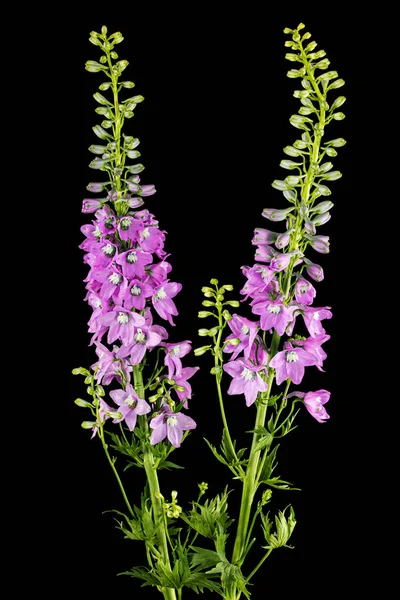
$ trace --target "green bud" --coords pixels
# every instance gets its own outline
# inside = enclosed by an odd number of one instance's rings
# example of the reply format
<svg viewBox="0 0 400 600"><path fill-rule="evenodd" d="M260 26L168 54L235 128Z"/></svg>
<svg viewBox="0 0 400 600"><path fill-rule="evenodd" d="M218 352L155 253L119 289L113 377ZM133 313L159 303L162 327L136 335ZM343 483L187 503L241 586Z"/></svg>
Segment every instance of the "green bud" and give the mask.
<svg viewBox="0 0 400 600"><path fill-rule="evenodd" d="M218 280L214 278L210 280L210 283L213 285L218 285Z"/></svg>
<svg viewBox="0 0 400 600"><path fill-rule="evenodd" d="M118 54L114 51L112 51L111 54L111 58L116 59L118 59Z"/></svg>
<svg viewBox="0 0 400 600"><path fill-rule="evenodd" d="M304 34L302 38L302 42L306 40L311 38L311 34L308 32Z"/></svg>
<svg viewBox="0 0 400 600"><path fill-rule="evenodd" d="M108 31L107 27L106 26L102 26L101 31L101 33L104 35L102 36L106 36Z"/></svg>
<svg viewBox="0 0 400 600"><path fill-rule="evenodd" d="M268 489L264 491L262 495L261 504L263 506L267 504L270 500L272 496L272 490L270 489Z"/></svg>
<svg viewBox="0 0 400 600"><path fill-rule="evenodd" d="M201 289L201 290L203 293L208 292L212 292L214 295L214 290L212 288L205 286L204 285Z"/></svg>
<svg viewBox="0 0 400 600"><path fill-rule="evenodd" d="M204 292L204 296L209 298L210 297L215 297L215 294L211 292Z"/></svg>
<svg viewBox="0 0 400 600"><path fill-rule="evenodd" d="M221 286L227 291L233 291L234 288L233 285L229 284Z"/></svg>
<svg viewBox="0 0 400 600"><path fill-rule="evenodd" d="M214 315L215 314L209 311L199 311L198 314L198 318L206 318L206 317Z"/></svg>
<svg viewBox="0 0 400 600"><path fill-rule="evenodd" d="M159 389L158 387L157 394L161 396L162 394L163 396L164 391L163 387L160 387Z"/></svg>
<svg viewBox="0 0 400 600"><path fill-rule="evenodd" d="M343 120L345 118L345 114L342 112L337 112L332 115L333 119L338 120Z"/></svg>
<svg viewBox="0 0 400 600"><path fill-rule="evenodd" d="M98 395L98 396L103 397L105 396L105 391L102 385L97 385L96 387L96 391Z"/></svg>
<svg viewBox="0 0 400 600"><path fill-rule="evenodd" d="M203 482L199 484L198 485L198 486L200 490L200 495L204 495L208 489L208 483L204 482Z"/></svg>
<svg viewBox="0 0 400 600"><path fill-rule="evenodd" d="M137 95L132 98L132 99L135 104L136 104L140 103L144 101L144 97L141 95Z"/></svg>
<svg viewBox="0 0 400 600"><path fill-rule="evenodd" d="M124 38L120 32L116 32L110 36L110 40L112 40L113 44L118 44L122 42Z"/></svg>
<svg viewBox="0 0 400 600"><path fill-rule="evenodd" d="M203 328L198 330L198 335L201 337L209 336L210 334L208 329Z"/></svg>
<svg viewBox="0 0 400 600"><path fill-rule="evenodd" d="M107 147L106 146L98 145L92 145L87 149L91 152L98 155L104 154L104 153L107 149Z"/></svg>
<svg viewBox="0 0 400 600"><path fill-rule="evenodd" d="M93 44L98 46L102 46L102 42L98 38L91 35L89 38L89 41Z"/></svg>
<svg viewBox="0 0 400 600"><path fill-rule="evenodd" d="M91 384L92 382L93 377L90 375L85 378L84 383L87 385Z"/></svg>
<svg viewBox="0 0 400 600"><path fill-rule="evenodd" d="M338 108L344 104L346 100L346 97L343 96L339 96L333 103L331 107L331 111L335 110L334 109Z"/></svg>
<svg viewBox="0 0 400 600"><path fill-rule="evenodd" d="M148 402L153 403L157 401L160 396L157 394L155 395L153 395L147 398Z"/></svg>
<svg viewBox="0 0 400 600"><path fill-rule="evenodd" d="M106 70L106 67L104 67L99 63L96 61L92 61L90 60L85 63L85 69L90 72L97 72Z"/></svg>
<svg viewBox="0 0 400 600"><path fill-rule="evenodd" d="M88 386L86 391L88 395L93 396L94 396L95 393L92 387L90 386Z"/></svg>
<svg viewBox="0 0 400 600"><path fill-rule="evenodd" d="M290 53L287 53L285 56L286 59L293 62L302 62L300 57L298 55Z"/></svg>
<svg viewBox="0 0 400 600"><path fill-rule="evenodd" d="M72 372L73 375L79 375L77 374L84 375L90 375L90 374L89 370L82 367L78 367L73 369Z"/></svg>
<svg viewBox="0 0 400 600"><path fill-rule="evenodd" d="M130 89L134 87L135 86L134 82L130 81L123 81L125 82L120 82L120 84L122 87Z"/></svg>
<svg viewBox="0 0 400 600"><path fill-rule="evenodd" d="M238 338L233 338L225 341L225 345L231 345L236 346L240 344L241 342L242 341Z"/></svg>
<svg viewBox="0 0 400 600"><path fill-rule="evenodd" d="M211 345L206 345L208 346L205 346L194 349L194 355L196 356L200 356L204 354L209 350L211 349Z"/></svg>
<svg viewBox="0 0 400 600"><path fill-rule="evenodd" d="M104 120L103 122L102 120L101 126L106 129L108 129L112 127L113 123L113 121L109 120Z"/></svg>
<svg viewBox="0 0 400 600"><path fill-rule="evenodd" d="M85 429L92 429L96 426L96 422L90 421L85 421L81 423L81 427Z"/></svg>
<svg viewBox="0 0 400 600"><path fill-rule="evenodd" d="M115 64L113 68L119 72L117 73L122 73L122 71L124 71L129 64L130 63L126 60L122 60Z"/></svg>
<svg viewBox="0 0 400 600"><path fill-rule="evenodd" d="M346 144L346 140L345 140L342 138L337 138L335 139L325 143L327 146L340 147L344 146Z"/></svg>
<svg viewBox="0 0 400 600"><path fill-rule="evenodd" d="M300 23L297 28L297 31L299 31L305 27L304 23Z"/></svg>
<svg viewBox="0 0 400 600"><path fill-rule="evenodd" d="M79 398L77 398L74 402L77 406L82 407L91 407L92 405L91 403L83 399Z"/></svg>
<svg viewBox="0 0 400 600"><path fill-rule="evenodd" d="M327 147L329 148L325 148L325 150L326 154L330 157L336 157L338 153L337 152L334 148Z"/></svg>
<svg viewBox="0 0 400 600"><path fill-rule="evenodd" d="M208 300L204 300L203 302L202 300L202 305L206 307L211 307L215 306L215 302L210 301Z"/></svg>
<svg viewBox="0 0 400 600"><path fill-rule="evenodd" d="M101 139L111 139L111 138L110 134L103 129L100 125L97 125L92 128L95 134Z"/></svg>
<svg viewBox="0 0 400 600"><path fill-rule="evenodd" d="M217 326L214 327L209 330L208 329L208 334L209 336L213 336L217 335L218 331L219 331L219 327Z"/></svg>
<svg viewBox="0 0 400 600"><path fill-rule="evenodd" d="M223 318L227 321L228 321L232 320L232 316L229 312L229 311L225 309L222 313Z"/></svg>
<svg viewBox="0 0 400 600"><path fill-rule="evenodd" d="M94 31L91 31L90 33L90 37L96 38L99 37L100 34Z"/></svg>
<svg viewBox="0 0 400 600"><path fill-rule="evenodd" d="M103 55L102 57L101 55L100 62L100 63L105 64L107 63L107 57Z"/></svg>
<svg viewBox="0 0 400 600"><path fill-rule="evenodd" d="M132 159L137 158L141 156L141 153L139 151L133 150L128 150L126 153L128 157Z"/></svg>
<svg viewBox="0 0 400 600"><path fill-rule="evenodd" d="M107 106L112 106L112 103L107 100L103 95L97 92L93 95L93 97L99 104Z"/></svg>
<svg viewBox="0 0 400 600"><path fill-rule="evenodd" d="M179 392L184 392L185 390L185 388L184 387L179 385L175 385L174 388L175 389Z"/></svg>
<svg viewBox="0 0 400 600"><path fill-rule="evenodd" d="M218 366L214 366L210 371L211 374L216 375L222 375L222 373L223 371L221 366L220 365Z"/></svg>
<svg viewBox="0 0 400 600"><path fill-rule="evenodd" d="M107 413L111 418L116 419L121 419L123 416L121 412L117 411L107 411Z"/></svg>
<svg viewBox="0 0 400 600"><path fill-rule="evenodd" d="M289 34L293 33L293 30L286 27L283 31L285 34Z"/></svg>

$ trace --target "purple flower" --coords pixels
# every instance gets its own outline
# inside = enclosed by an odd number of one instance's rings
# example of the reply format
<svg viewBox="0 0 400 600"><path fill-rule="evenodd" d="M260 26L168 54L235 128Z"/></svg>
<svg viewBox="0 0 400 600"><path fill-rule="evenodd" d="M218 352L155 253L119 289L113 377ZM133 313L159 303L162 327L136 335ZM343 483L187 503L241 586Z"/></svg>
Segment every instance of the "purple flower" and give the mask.
<svg viewBox="0 0 400 600"><path fill-rule="evenodd" d="M156 190L154 185L144 185L140 186L140 192L138 192L141 196L146 197L152 195L156 193Z"/></svg>
<svg viewBox="0 0 400 600"><path fill-rule="evenodd" d="M150 421L150 428L153 430L150 437L150 443L154 445L160 442L167 437L171 444L176 448L180 447L183 434L184 431L196 428L196 424L194 420L181 412L175 414L166 403L162 407L162 411Z"/></svg>
<svg viewBox="0 0 400 600"><path fill-rule="evenodd" d="M255 260L257 261L266 262L268 263L278 254L276 250L271 246L267 245L259 245L256 250L255 255Z"/></svg>
<svg viewBox="0 0 400 600"><path fill-rule="evenodd" d="M313 280L318 281L318 282L323 280L324 278L324 273L322 267L314 263L313 263L306 259L305 261L306 265L306 270L308 274Z"/></svg>
<svg viewBox="0 0 400 600"><path fill-rule="evenodd" d="M318 361L316 364L317 368L321 371L325 371L322 368L323 362L327 357L327 353L323 349L321 345L330 339L330 336L325 334L320 334L314 337L310 337L305 340L293 340L292 343L293 345L302 347L308 352L312 354L316 357Z"/></svg>
<svg viewBox="0 0 400 600"><path fill-rule="evenodd" d="M330 418L326 410L323 405L329 401L330 397L330 392L323 389L313 392L309 392L305 395L304 399L304 403L309 413L319 422L323 422Z"/></svg>
<svg viewBox="0 0 400 600"><path fill-rule="evenodd" d="M165 234L156 227L154 226L145 226L140 233L139 242L142 249L147 252L156 253L159 258L163 258L167 254L163 250L164 240L165 242Z"/></svg>
<svg viewBox="0 0 400 600"><path fill-rule="evenodd" d="M184 387L184 392L174 389L180 401L184 403L184 407L188 408L187 400L191 399L192 389L190 384L188 381L199 369L199 367L183 367L180 376L174 375L173 380L176 385Z"/></svg>
<svg viewBox="0 0 400 600"><path fill-rule="evenodd" d="M160 317L168 321L173 326L175 325L172 319L172 316L177 316L178 312L172 298L178 294L182 288L181 284L174 282L162 284L155 289L152 299L153 306Z"/></svg>
<svg viewBox="0 0 400 600"><path fill-rule="evenodd" d="M128 309L134 308L138 311L142 310L146 304L146 299L152 296L154 291L152 287L136 279L132 280L125 292L124 299L124 307Z"/></svg>
<svg viewBox="0 0 400 600"><path fill-rule="evenodd" d="M269 366L276 369L276 382L278 386L289 377L294 384L299 384L303 378L306 366L316 365L318 361L317 357L301 348L294 348L289 342L284 345L286 349L276 354L270 361Z"/></svg>
<svg viewBox="0 0 400 600"><path fill-rule="evenodd" d="M306 239L309 240L311 247L318 252L324 254L329 253L329 236L317 235L313 236L309 235L305 235Z"/></svg>
<svg viewBox="0 0 400 600"><path fill-rule="evenodd" d="M255 301L252 307L252 312L255 314L260 315L260 325L262 330L267 331L273 328L277 331L278 335L282 336L284 333L287 326L293 319L293 309L286 307L280 299L272 300L274 301L261 299Z"/></svg>
<svg viewBox="0 0 400 600"><path fill-rule="evenodd" d="M89 213L93 213L97 210L102 206L102 201L99 199L84 199L82 205L82 212L87 214Z"/></svg>
<svg viewBox="0 0 400 600"><path fill-rule="evenodd" d="M233 378L227 393L230 395L245 394L246 405L249 406L254 403L259 392L265 392L268 388L267 384L261 377L258 371L260 371L260 367L253 365L250 361L242 359L238 359L224 365L223 368Z"/></svg>
<svg viewBox="0 0 400 600"><path fill-rule="evenodd" d="M95 255L94 266L97 267L103 268L108 266L114 261L117 254L117 249L116 245L107 240L103 241L98 243L92 244L90 251Z"/></svg>
<svg viewBox="0 0 400 600"><path fill-rule="evenodd" d="M99 294L104 300L108 300L111 298L115 304L122 304L124 296L125 296L128 283L125 277L114 267L107 268L97 268L91 271L88 277L85 281L88 281L89 290L93 282L99 282L102 284L99 290Z"/></svg>
<svg viewBox="0 0 400 600"><path fill-rule="evenodd" d="M105 346L99 342L96 342L96 353L99 358L98 362L92 365L91 367L96 373L95 378L98 383L101 383L108 386L115 377L120 384L121 382L120 375L123 368L125 377L130 381L130 372L132 371L132 367L128 366L125 361L117 360L115 354L118 349L115 345L112 352Z"/></svg>
<svg viewBox="0 0 400 600"><path fill-rule="evenodd" d="M160 344L162 338L154 329L153 327L148 327L144 326L136 328L132 343L127 346L121 346L116 355L119 358L123 358L130 355L130 362L133 366L139 364L142 360L147 349L151 349Z"/></svg>
<svg viewBox="0 0 400 600"><path fill-rule="evenodd" d="M262 216L268 219L268 220L276 222L285 220L290 213L294 210L294 206L289 208L280 210L274 209L264 209L262 212Z"/></svg>
<svg viewBox="0 0 400 600"><path fill-rule="evenodd" d="M122 271L125 277L130 278L136 277L143 278L145 275L145 265L152 263L153 259L151 254L143 251L139 249L131 249L118 255L116 262L122 266Z"/></svg>
<svg viewBox="0 0 400 600"><path fill-rule="evenodd" d="M305 279L300 277L296 283L295 288L295 295L296 301L300 303L300 304L311 305L316 295L316 291L312 284Z"/></svg>
<svg viewBox="0 0 400 600"><path fill-rule="evenodd" d="M174 379L178 378L182 376L182 367L181 358L186 355L191 351L191 341L187 340L179 343L164 343L163 345L166 349L166 354L164 359L164 363L168 368L168 378L170 379L174 378Z"/></svg>
<svg viewBox="0 0 400 600"><path fill-rule="evenodd" d="M264 291L268 285L275 276L275 272L268 267L258 264L257 264L250 268L246 266L241 267L243 273L246 277L247 281L243 288L239 292L246 295L245 300L250 296L252 297Z"/></svg>
<svg viewBox="0 0 400 600"><path fill-rule="evenodd" d="M120 306L115 306L111 311L98 318L101 325L109 326L107 341L110 344L119 338L125 346L133 343L136 327L142 327L145 323L145 318L137 313L128 311Z"/></svg>
<svg viewBox="0 0 400 600"><path fill-rule="evenodd" d="M258 330L259 324L258 322L254 322L247 319L236 314L234 314L228 324L232 332L233 333L226 338L223 352L232 353L232 356L230 360L235 360L240 353L240 352L244 351L244 358L248 359L256 335ZM236 347L230 344L226 344L227 341L236 338L241 341Z"/></svg>
<svg viewBox="0 0 400 600"><path fill-rule="evenodd" d="M123 389L110 391L110 395L113 400L119 407L119 411L122 415L122 417L118 419L114 419L113 421L115 424L124 420L130 431L133 431L136 425L138 415L143 415L150 412L151 408L147 402L139 397L132 386L129 383L126 387L125 392Z"/></svg>
<svg viewBox="0 0 400 600"><path fill-rule="evenodd" d="M118 230L121 240L126 241L130 240L136 243L139 239L140 231L143 231L143 222L130 216L126 216L121 218L118 225Z"/></svg>
<svg viewBox="0 0 400 600"><path fill-rule="evenodd" d="M168 273L172 270L172 266L164 260L162 262L152 265L148 266L145 271L146 273L146 277L144 281L155 288L167 280Z"/></svg>
<svg viewBox="0 0 400 600"><path fill-rule="evenodd" d="M306 307L303 311L303 316L305 324L309 332L312 337L325 333L325 330L322 326L321 321L324 319L329 319L332 317L332 313L329 309L330 307L317 308L315 307Z"/></svg>
<svg viewBox="0 0 400 600"><path fill-rule="evenodd" d="M278 233L266 229L260 228L256 228L254 231L254 236L252 240L252 245L269 245L275 242L278 236Z"/></svg>
<svg viewBox="0 0 400 600"><path fill-rule="evenodd" d="M271 260L270 265L270 269L271 269L276 272L278 272L284 270L289 264L293 256L294 256L298 253L295 252L290 252L292 253L277 253L275 257Z"/></svg>

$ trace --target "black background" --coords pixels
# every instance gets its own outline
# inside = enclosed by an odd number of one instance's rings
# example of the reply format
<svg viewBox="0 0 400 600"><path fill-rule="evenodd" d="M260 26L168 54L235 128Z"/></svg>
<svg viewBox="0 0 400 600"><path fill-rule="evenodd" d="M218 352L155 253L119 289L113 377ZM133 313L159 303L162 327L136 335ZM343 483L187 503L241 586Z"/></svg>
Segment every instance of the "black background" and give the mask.
<svg viewBox="0 0 400 600"><path fill-rule="evenodd" d="M245 282L239 267L253 263L253 228L270 226L261 216L262 208L287 206L282 194L271 187L271 182L289 174L279 167L283 147L292 143L302 133L289 125L289 117L298 111L299 102L292 95L298 80L287 79L286 72L294 65L285 60L284 27L296 27L301 20L347 85L336 92L349 98L343 108L347 118L326 128L326 138L343 137L349 142L333 161L344 177L332 185L332 220L319 231L331 236L331 254L313 256L325 269L325 280L317 285L317 306L332 306L334 317L325 324L332 339L325 345L328 355L325 373L309 368L300 390L326 388L333 393L327 408L332 419L321 425L303 410L298 418L299 429L283 440L279 453L278 474L300 488L301 492L274 492L273 511L293 503L298 521L292 540L295 550L277 549L254 579L254 600L278 593L283 599L295 592L316 596L324 589L340 591L351 570L352 546L345 534L353 517L358 480L358 459L353 423L357 421L355 398L358 392L349 379L355 356L345 340L349 325L354 327L357 317L348 307L359 286L360 272L354 262L359 255L356 225L355 155L360 118L355 47L363 29L333 10L328 19L304 11L276 9L268 16L250 6L221 12L193 6L190 10L143 11L122 9L118 18L96 11L91 18L65 13L58 26L39 37L49 68L42 76L45 89L46 135L38 142L51 149L46 175L48 189L53 190L47 216L52 226L47 243L58 242L58 269L52 280L53 299L47 304L54 317L46 332L47 355L56 365L47 389L52 403L48 413L53 449L42 458L49 491L42 495L49 532L45 564L41 573L51 585L62 580L64 590L105 598L128 593L139 598L157 598L157 592L117 573L146 562L140 544L123 539L106 510L124 507L99 442L79 426L88 416L72 402L84 394L83 378L70 375L72 367L91 365L96 359L86 324L91 312L83 301L86 267L82 261L80 226L91 219L80 211L88 182L102 178L86 166L93 157L86 148L98 141L91 128L99 121L92 96L104 78L83 70L86 59L99 60L99 50L88 42L89 32L107 24L110 33L119 30L126 40L116 48L120 57L130 60L125 76L136 83L133 93L146 97L124 129L141 140L142 183L154 183L158 191L144 205L159 219L160 227L168 232L165 248L171 255L171 279L184 285L176 301L179 312L175 328L169 328L170 341L192 340L194 347L205 343L196 331L206 323L196 318L202 302L201 288L213 277L235 286L234 299ZM218 445L222 430L209 357L186 357L184 364L202 367L193 380L194 393L189 412L199 425L173 458L187 470L175 473L161 472L161 487L166 496L176 488L183 507L197 496L197 482L208 481L211 495L230 486L232 515L236 516L240 497L239 486L212 456L202 437ZM245 406L243 396L227 397L228 418L240 446L247 445L256 410ZM126 473L127 488L137 502L143 483L142 472L131 470ZM238 311L251 318L248 306ZM196 597L189 590L184 597Z"/></svg>

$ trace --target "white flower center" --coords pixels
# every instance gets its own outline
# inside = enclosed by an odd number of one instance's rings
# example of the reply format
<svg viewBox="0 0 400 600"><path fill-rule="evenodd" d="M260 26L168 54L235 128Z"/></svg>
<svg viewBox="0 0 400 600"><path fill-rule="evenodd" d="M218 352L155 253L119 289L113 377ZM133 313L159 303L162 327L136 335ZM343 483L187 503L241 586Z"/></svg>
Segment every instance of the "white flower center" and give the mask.
<svg viewBox="0 0 400 600"><path fill-rule="evenodd" d="M147 337L145 333L139 328L136 334L135 335L135 340L138 342L136 343L144 344L146 341Z"/></svg>
<svg viewBox="0 0 400 600"><path fill-rule="evenodd" d="M299 287L299 292L302 294L306 293L308 291L308 287L304 285L303 285Z"/></svg>
<svg viewBox="0 0 400 600"><path fill-rule="evenodd" d="M93 236L96 237L101 237L102 233L99 227L100 226L96 226L95 231L94 229Z"/></svg>
<svg viewBox="0 0 400 600"><path fill-rule="evenodd" d="M255 379L256 379L256 373L252 371L245 367L242 372L241 375L246 381L251 381Z"/></svg>
<svg viewBox="0 0 400 600"><path fill-rule="evenodd" d="M314 311L313 319L317 320L318 321L320 320L320 316L318 311L316 311L315 313Z"/></svg>
<svg viewBox="0 0 400 600"><path fill-rule="evenodd" d="M115 285L119 285L121 281L121 276L116 273L112 273L109 277L109 281Z"/></svg>
<svg viewBox="0 0 400 600"><path fill-rule="evenodd" d="M138 296L141 294L141 288L135 284L134 284L131 289L131 295Z"/></svg>
<svg viewBox="0 0 400 600"><path fill-rule="evenodd" d="M315 397L315 403L316 401L317 405L315 408L316 411L321 411L322 409L321 401L321 397L317 397L316 399Z"/></svg>
<svg viewBox="0 0 400 600"><path fill-rule="evenodd" d="M179 345L170 349L169 353L173 356L179 356L181 350Z"/></svg>
<svg viewBox="0 0 400 600"><path fill-rule="evenodd" d="M175 416L171 416L167 418L167 424L171 426L171 427L175 427L177 423L177 418Z"/></svg>
<svg viewBox="0 0 400 600"><path fill-rule="evenodd" d="M131 253L127 255L127 262L130 264L136 263L138 259L137 254L136 252L131 252Z"/></svg>
<svg viewBox="0 0 400 600"><path fill-rule="evenodd" d="M127 230L129 229L131 222L132 221L128 218L124 218L121 222L121 228L126 231Z"/></svg>
<svg viewBox="0 0 400 600"><path fill-rule="evenodd" d="M96 299L95 303L94 301L95 308L102 308L102 304L100 299L98 299L100 298Z"/></svg>
<svg viewBox="0 0 400 600"><path fill-rule="evenodd" d="M149 227L145 227L141 233L140 235L141 239L146 239L148 238L150 234Z"/></svg>
<svg viewBox="0 0 400 600"><path fill-rule="evenodd" d="M249 334L250 330L248 326L247 325L243 325L241 328L241 330L242 334L247 335Z"/></svg>
<svg viewBox="0 0 400 600"><path fill-rule="evenodd" d="M289 363L296 362L300 359L299 358L298 354L294 351L290 351L286 353L286 361Z"/></svg>
<svg viewBox="0 0 400 600"><path fill-rule="evenodd" d="M163 300L167 295L163 288L162 287L159 291L154 294L154 301Z"/></svg>
<svg viewBox="0 0 400 600"><path fill-rule="evenodd" d="M269 305L267 309L268 312L274 314L279 314L281 311L282 307L279 305Z"/></svg>
<svg viewBox="0 0 400 600"><path fill-rule="evenodd" d="M115 248L109 243L102 247L102 252L108 256L113 256L115 252Z"/></svg>
<svg viewBox="0 0 400 600"><path fill-rule="evenodd" d="M123 325L127 324L129 321L129 315L123 312L119 312L117 319L120 324Z"/></svg>
<svg viewBox="0 0 400 600"><path fill-rule="evenodd" d="M124 403L130 407L130 408L134 408L136 406L137 402L136 398L135 400L130 394L125 400Z"/></svg>

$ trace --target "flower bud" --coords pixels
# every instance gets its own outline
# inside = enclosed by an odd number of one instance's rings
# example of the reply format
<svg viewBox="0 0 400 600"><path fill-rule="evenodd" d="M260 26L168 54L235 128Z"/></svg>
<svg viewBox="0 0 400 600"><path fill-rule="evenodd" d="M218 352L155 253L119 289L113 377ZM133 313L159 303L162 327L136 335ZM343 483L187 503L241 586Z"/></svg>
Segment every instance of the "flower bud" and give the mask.
<svg viewBox="0 0 400 600"><path fill-rule="evenodd" d="M306 269L307 273L313 280L318 281L318 282L323 280L324 278L324 273L322 267L317 264L313 263L312 263L308 261L306 264Z"/></svg>
<svg viewBox="0 0 400 600"><path fill-rule="evenodd" d="M292 228L283 233L279 234L275 243L275 246L280 249L284 248L288 245L290 241L290 237L294 229Z"/></svg>
<svg viewBox="0 0 400 600"><path fill-rule="evenodd" d="M211 349L211 345L206 345L208 346L205 346L194 349L194 355L196 356L200 356L204 354L209 350Z"/></svg>
<svg viewBox="0 0 400 600"><path fill-rule="evenodd" d="M260 228L256 228L254 231L254 236L252 240L252 244L255 245L271 244L275 242L278 236L278 233L266 229Z"/></svg>
<svg viewBox="0 0 400 600"><path fill-rule="evenodd" d="M264 209L262 212L262 216L266 218L271 221L276 222L285 220L290 213L294 210L294 206L289 208L280 210L276 209Z"/></svg>
<svg viewBox="0 0 400 600"><path fill-rule="evenodd" d="M325 212L325 213L318 215L313 219L312 218L312 223L316 226L320 226L326 223L331 219L331 215L329 212Z"/></svg>
<svg viewBox="0 0 400 600"><path fill-rule="evenodd" d="M309 210L311 211L310 212L318 214L322 214L325 213L331 209L334 205L331 201L322 201Z"/></svg>
<svg viewBox="0 0 400 600"><path fill-rule="evenodd" d="M92 429L96 426L96 422L89 421L85 421L81 423L81 427L85 429Z"/></svg>
<svg viewBox="0 0 400 600"><path fill-rule="evenodd" d="M320 235L312 236L307 235L304 237L310 241L311 245L312 248L318 252L324 254L329 253L329 236L324 236Z"/></svg>

